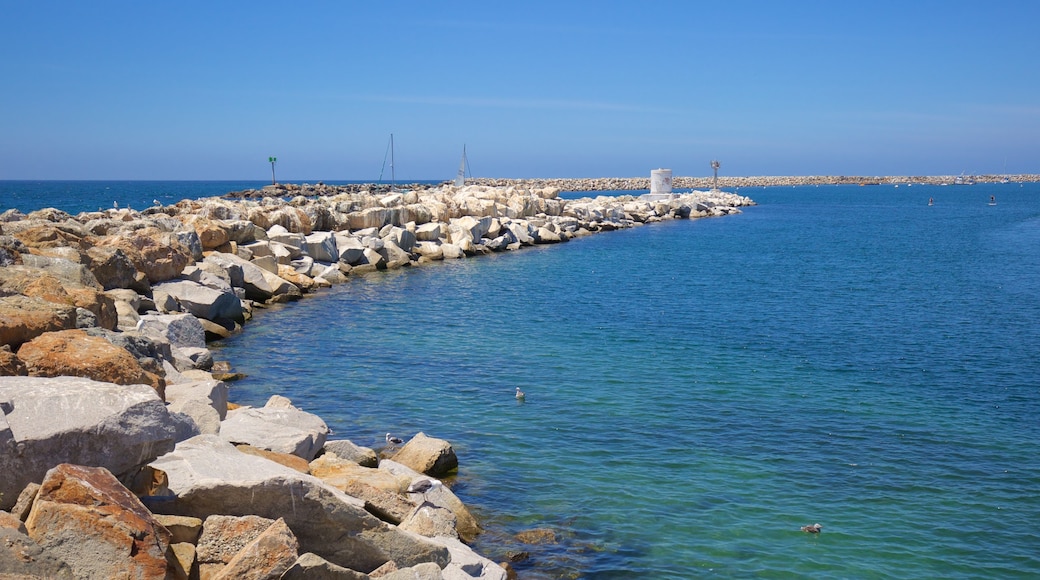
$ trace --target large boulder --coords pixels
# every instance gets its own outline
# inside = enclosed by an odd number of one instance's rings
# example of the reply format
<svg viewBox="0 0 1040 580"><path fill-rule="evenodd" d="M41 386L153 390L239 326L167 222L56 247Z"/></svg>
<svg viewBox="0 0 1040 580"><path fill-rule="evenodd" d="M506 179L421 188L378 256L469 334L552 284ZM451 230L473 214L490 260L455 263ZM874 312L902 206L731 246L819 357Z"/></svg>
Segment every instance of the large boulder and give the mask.
<svg viewBox="0 0 1040 580"><path fill-rule="evenodd" d="M0 297L0 345L8 345L13 348L17 348L24 343L47 332L76 328L77 310L75 306L50 302L37 298L15 295Z"/></svg>
<svg viewBox="0 0 1040 580"><path fill-rule="evenodd" d="M40 378L36 377L0 377L0 451L0 484L0 509L10 508L28 483L41 481L48 470L62 462L104 467L118 475L130 472L173 448L176 430L162 401L154 390L144 385L123 386L75 377Z"/></svg>
<svg viewBox="0 0 1040 580"><path fill-rule="evenodd" d="M213 576L213 580L236 580L244 578L260 580L278 580L298 559L298 542L283 518L279 519L243 548L220 572Z"/></svg>
<svg viewBox="0 0 1040 580"><path fill-rule="evenodd" d="M0 294L15 293L44 300L49 302L81 308L93 314L94 325L114 330L117 323L117 313L113 299L102 293L95 281L85 285L74 279L62 278L42 269L24 266L12 266L0 270Z"/></svg>
<svg viewBox="0 0 1040 580"><path fill-rule="evenodd" d="M121 385L144 384L152 386L161 396L165 383L162 378L145 370L136 358L126 350L114 345L103 338L89 335L86 331L76 329L46 333L23 345L17 352L18 358L22 360L30 376L43 377L76 376Z"/></svg>
<svg viewBox="0 0 1040 580"><path fill-rule="evenodd" d="M450 443L446 440L429 437L420 432L407 442L404 446L394 457L394 461L421 473L436 477L444 476L458 468L458 459Z"/></svg>
<svg viewBox="0 0 1040 580"><path fill-rule="evenodd" d="M226 415L228 390L224 382L213 380L170 383L166 388L166 397L169 411L189 415L203 434L219 434L221 422Z"/></svg>
<svg viewBox="0 0 1040 580"><path fill-rule="evenodd" d="M196 556L202 578L211 578L225 568L239 552L274 524L274 520L252 515L239 516L223 515L210 515L203 521L201 534L198 538L196 549Z"/></svg>
<svg viewBox="0 0 1040 580"><path fill-rule="evenodd" d="M396 524L400 523L414 507L402 493L412 481L406 475L398 476L388 471L374 468L364 467L354 462L342 459L331 453L326 453L310 463L310 473L328 484L341 490L351 496L365 501L366 510L382 520Z"/></svg>
<svg viewBox="0 0 1040 580"><path fill-rule="evenodd" d="M156 460L151 465L167 474L169 488L173 495L165 502L154 504L153 511L204 518L214 514L243 515L249 514L275 519L282 516L299 541L301 551L314 553L337 565L367 573L392 560L405 567L424 562L434 562L443 567L449 562L447 549L417 535L402 531L382 522L364 510L363 503L312 477L262 458L241 453L228 443L214 436L201 435L178 444L175 451Z"/></svg>
<svg viewBox="0 0 1040 580"><path fill-rule="evenodd" d="M28 254L23 254L22 263L27 267L41 270L60 279L68 281L83 286L94 288L98 290L104 290L93 273L84 265L67 259Z"/></svg>
<svg viewBox="0 0 1040 580"><path fill-rule="evenodd" d="M334 234L326 231L327 232L315 232L305 237L304 244L304 250L313 260L323 262L335 262L339 260L339 253L337 245L337 240Z"/></svg>
<svg viewBox="0 0 1040 580"><path fill-rule="evenodd" d="M378 459L377 455L373 449L357 445L351 441L343 439L344 440L327 440L323 448L323 453L332 453L342 459L353 462L365 467L371 467L373 468L378 466Z"/></svg>
<svg viewBox="0 0 1040 580"><path fill-rule="evenodd" d="M59 557L70 566L78 578L118 578L165 579L167 566L165 554L170 542L170 533L156 521L142 503L105 468L60 464L47 472L26 523L27 534L41 546Z"/></svg>
<svg viewBox="0 0 1040 580"><path fill-rule="evenodd" d="M351 265L362 263L366 246L356 237L337 233L336 237L337 245L337 249L339 253L338 261Z"/></svg>
<svg viewBox="0 0 1040 580"><path fill-rule="evenodd" d="M154 284L152 288L154 300L158 303L162 302L166 296L172 297L182 310L195 316L209 320L220 320L224 319L244 321L242 302L232 291L220 291L196 282L188 280L179 280Z"/></svg>
<svg viewBox="0 0 1040 580"><path fill-rule="evenodd" d="M174 234L152 227L119 235L108 236L98 241L97 246L121 249L130 260L136 269L143 273L151 284L177 278L186 265L193 261L192 251L182 244Z"/></svg>
<svg viewBox="0 0 1040 580"><path fill-rule="evenodd" d="M245 407L229 411L221 426L221 437L233 443L244 443L260 448L296 455L309 461L315 457L325 443L329 430L324 421L316 415L303 411L291 406L275 406L270 402L265 407L259 408Z"/></svg>
<svg viewBox="0 0 1040 580"><path fill-rule="evenodd" d="M89 261L88 267L98 282L106 290L134 288L138 283L138 271L125 253L120 248L104 247L91 247L86 251Z"/></svg>
<svg viewBox="0 0 1040 580"><path fill-rule="evenodd" d="M150 314L140 316L137 329L140 333L167 341L171 346L193 348L206 348L205 331L200 321L195 316L188 314Z"/></svg>
<svg viewBox="0 0 1040 580"><path fill-rule="evenodd" d="M235 255L214 253L206 257L204 261L214 264L227 270L231 278L231 284L236 287L243 288L247 299L263 302L271 300L277 297L299 298L302 294L299 288L283 278Z"/></svg>

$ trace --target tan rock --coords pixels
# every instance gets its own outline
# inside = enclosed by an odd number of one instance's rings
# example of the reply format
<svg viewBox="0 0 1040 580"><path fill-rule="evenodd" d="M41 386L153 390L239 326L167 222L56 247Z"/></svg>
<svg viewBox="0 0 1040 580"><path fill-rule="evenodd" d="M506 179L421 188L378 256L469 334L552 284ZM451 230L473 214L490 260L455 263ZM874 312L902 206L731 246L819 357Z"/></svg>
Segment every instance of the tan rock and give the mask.
<svg viewBox="0 0 1040 580"><path fill-rule="evenodd" d="M327 453L311 462L311 474L328 484L341 490L351 496L365 501L365 510L386 522L398 524L415 508L400 492L411 482L407 477L398 477L387 471L365 467L351 461L342 459L333 454Z"/></svg>
<svg viewBox="0 0 1040 580"><path fill-rule="evenodd" d="M218 221L205 218L199 218L191 221L191 225L195 229L204 250L213 250L229 242L230 238L228 230Z"/></svg>
<svg viewBox="0 0 1040 580"><path fill-rule="evenodd" d="M48 471L26 524L28 535L42 547L57 555L73 569L78 578L165 578L167 565L165 555L170 542L170 533L153 518L149 511L105 469L62 464Z"/></svg>
<svg viewBox="0 0 1040 580"><path fill-rule="evenodd" d="M0 344L17 348L24 343L48 332L76 328L76 307L50 302L37 298L16 295L0 297Z"/></svg>
<svg viewBox="0 0 1040 580"><path fill-rule="evenodd" d="M235 446L240 452L265 458L305 474L310 474L310 469L306 460L295 455L268 450L260 448L247 444L239 444Z"/></svg>
<svg viewBox="0 0 1040 580"><path fill-rule="evenodd" d="M172 543L169 547L166 554L168 567L168 574L165 580L195 580L199 578L199 573L195 546L190 543Z"/></svg>
<svg viewBox="0 0 1040 580"><path fill-rule="evenodd" d="M24 364L11 350L10 346L6 345L0 346L0 376L27 376L28 372Z"/></svg>
<svg viewBox="0 0 1040 580"><path fill-rule="evenodd" d="M235 580L243 578L262 580L276 580L294 564L298 558L298 541L283 519L279 518L275 523L270 526L259 536L243 548L219 573L214 576L214 580Z"/></svg>
<svg viewBox="0 0 1040 580"><path fill-rule="evenodd" d="M162 378L143 369L137 359L124 349L113 345L103 338L91 336L81 330L65 330L44 334L23 345L18 352L18 357L24 362L30 376L48 377L67 376L76 376L90 378L97 381L123 385L138 384L151 385L163 398L165 383Z"/></svg>
<svg viewBox="0 0 1040 580"><path fill-rule="evenodd" d="M140 272L144 273L150 283L154 283L177 278L186 265L194 261L191 251L179 241L175 235L152 228L146 228L128 234L105 237L98 242L98 246L121 249Z"/></svg>
<svg viewBox="0 0 1040 580"><path fill-rule="evenodd" d="M19 495L14 507L13 506L10 512L24 522L27 519L40 488L40 484L32 482L25 487Z"/></svg>
<svg viewBox="0 0 1040 580"><path fill-rule="evenodd" d="M428 437L424 433L420 432L411 439L405 445L394 457L394 461L402 464L418 472L437 477L443 476L458 468L458 461L452 446L446 440Z"/></svg>
<svg viewBox="0 0 1040 580"><path fill-rule="evenodd" d="M188 543L193 545L197 543L201 533L203 523L201 519L187 516L182 516L158 514L154 514L154 518L168 530L171 534L171 543L175 544L180 543Z"/></svg>
<svg viewBox="0 0 1040 580"><path fill-rule="evenodd" d="M0 511L0 528L10 529L25 533L25 531L22 520L10 513L4 511Z"/></svg>
<svg viewBox="0 0 1040 580"><path fill-rule="evenodd" d="M241 516L213 515L206 518L197 545L197 557L203 578L210 577L224 567L248 544L258 537L273 524L275 520L254 516Z"/></svg>

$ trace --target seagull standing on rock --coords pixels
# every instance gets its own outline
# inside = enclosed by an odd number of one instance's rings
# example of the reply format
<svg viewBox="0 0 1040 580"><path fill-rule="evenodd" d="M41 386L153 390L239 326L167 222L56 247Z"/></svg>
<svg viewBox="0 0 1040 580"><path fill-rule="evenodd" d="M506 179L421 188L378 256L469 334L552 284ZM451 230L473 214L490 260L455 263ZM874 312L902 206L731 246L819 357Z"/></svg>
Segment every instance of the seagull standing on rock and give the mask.
<svg viewBox="0 0 1040 580"><path fill-rule="evenodd" d="M426 493L442 487L442 482L438 480L430 478L424 478L412 482L406 490L407 493L418 493L423 495L423 504L427 503Z"/></svg>

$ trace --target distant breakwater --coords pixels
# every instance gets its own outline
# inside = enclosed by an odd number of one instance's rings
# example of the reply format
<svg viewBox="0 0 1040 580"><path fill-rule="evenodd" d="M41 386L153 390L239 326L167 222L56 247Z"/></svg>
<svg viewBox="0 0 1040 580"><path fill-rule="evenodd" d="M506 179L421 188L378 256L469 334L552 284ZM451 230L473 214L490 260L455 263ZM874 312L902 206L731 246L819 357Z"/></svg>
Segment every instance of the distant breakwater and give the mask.
<svg viewBox="0 0 1040 580"><path fill-rule="evenodd" d="M804 176L766 176L718 177L718 184L720 188L820 185L856 185L909 184L942 185L999 183L1006 181L1015 183L1040 182L1040 174L1016 174L1015 175L855 176L812 175ZM392 184L382 183L361 183L330 185L319 182L314 184L283 183L270 185L263 188L229 192L225 197L236 199L301 196L317 197L364 193L373 194L388 194L394 189L420 192L439 188L449 184L411 183ZM644 191L650 189L650 177L606 177L602 178L545 178L523 179L499 178L469 178L465 184L489 187L518 187L526 189L554 188L560 191L590 192L601 191ZM713 177L674 176L672 184L674 189L706 190L713 187Z"/></svg>

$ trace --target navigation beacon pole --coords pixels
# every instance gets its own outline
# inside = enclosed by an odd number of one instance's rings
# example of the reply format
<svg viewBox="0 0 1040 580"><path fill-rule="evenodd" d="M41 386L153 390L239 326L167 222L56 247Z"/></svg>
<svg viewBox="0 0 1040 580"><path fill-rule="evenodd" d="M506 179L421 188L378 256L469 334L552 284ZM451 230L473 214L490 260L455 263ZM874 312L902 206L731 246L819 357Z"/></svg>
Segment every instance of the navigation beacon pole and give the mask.
<svg viewBox="0 0 1040 580"><path fill-rule="evenodd" d="M275 164L278 158L274 157L269 157L268 161L270 162L272 171L272 185L276 185L277 183L275 177Z"/></svg>
<svg viewBox="0 0 1040 580"><path fill-rule="evenodd" d="M717 183L718 171L721 165L718 160L712 160L710 164L714 172L712 191L715 192L719 191Z"/></svg>

